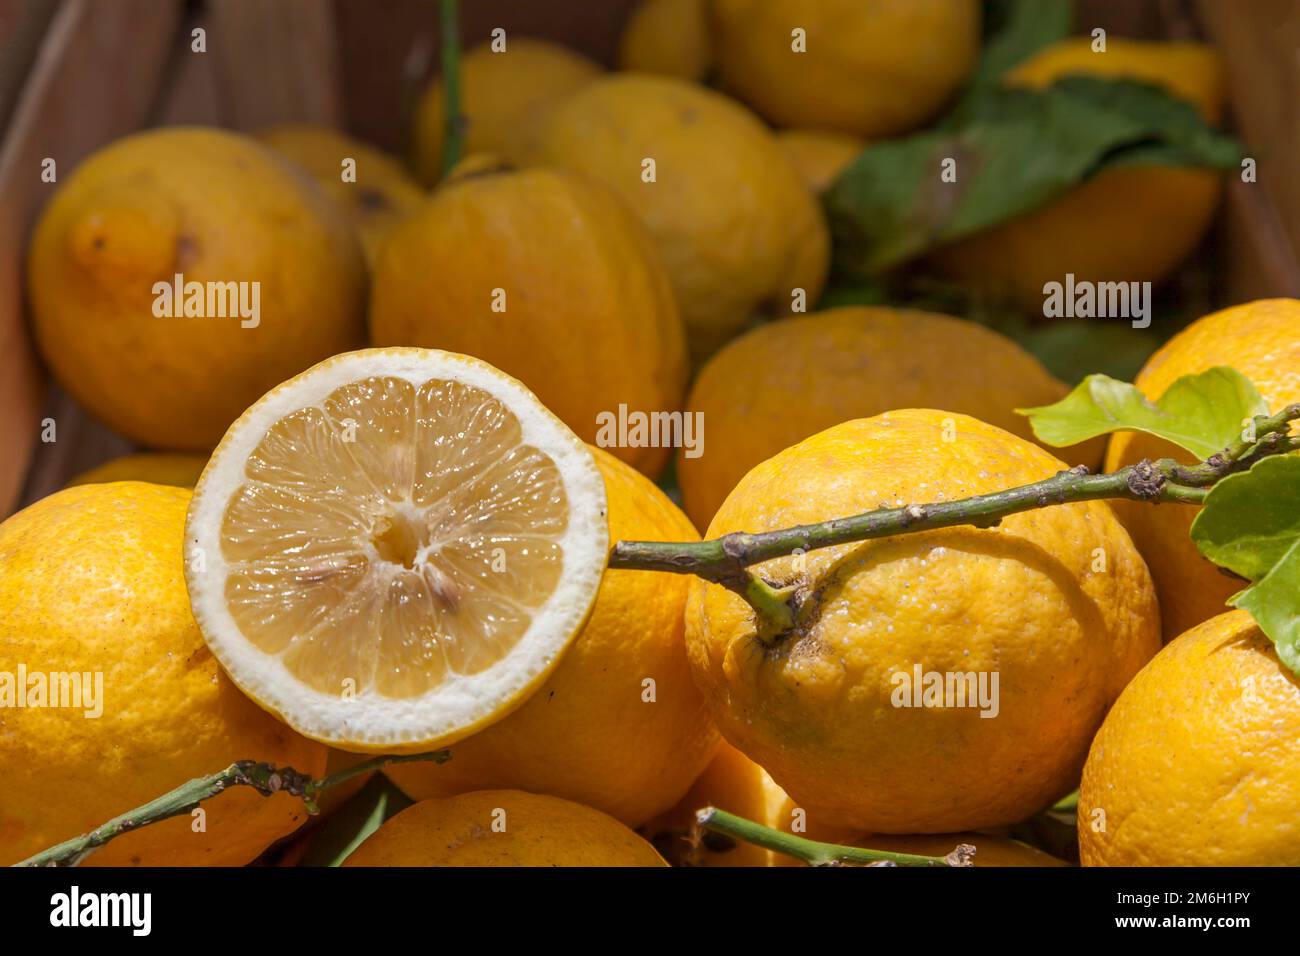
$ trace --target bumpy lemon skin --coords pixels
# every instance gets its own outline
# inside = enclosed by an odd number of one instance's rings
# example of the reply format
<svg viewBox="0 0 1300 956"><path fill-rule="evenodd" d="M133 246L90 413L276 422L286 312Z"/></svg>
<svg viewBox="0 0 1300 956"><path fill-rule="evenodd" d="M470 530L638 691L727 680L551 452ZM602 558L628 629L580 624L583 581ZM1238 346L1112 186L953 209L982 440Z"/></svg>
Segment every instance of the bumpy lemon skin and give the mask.
<svg viewBox="0 0 1300 956"><path fill-rule="evenodd" d="M488 42L467 51L460 62L461 112L465 119L464 152L491 152L518 162L547 111L570 94L603 75L601 65L556 43L525 37L507 37L505 51L495 53ZM445 132L445 93L441 77L433 78L417 104L412 135L412 165L419 179L431 187L440 179Z"/></svg>
<svg viewBox="0 0 1300 956"><path fill-rule="evenodd" d="M172 453L137 453L118 457L86 471L75 477L68 483L68 487L85 484L124 481L138 481L193 489L208 460L208 455Z"/></svg>
<svg viewBox="0 0 1300 956"><path fill-rule="evenodd" d="M251 139L231 132L199 128L164 128L127 136L92 155L60 186L36 226L26 265L35 338L59 382L94 415L127 437L150 447L190 450L210 450L240 412L271 387L326 356L358 346L364 337L365 267L360 244L342 213L301 171ZM241 317L158 317L154 283L173 284L177 273L187 282L258 283L260 317L248 328Z"/></svg>
<svg viewBox="0 0 1300 956"><path fill-rule="evenodd" d="M633 827L672 806L709 762L719 738L690 674L685 652L683 612L690 583L686 576L623 570L605 570L591 616L550 677L516 712L453 746L453 759L445 765L399 764L387 768L386 774L415 800L483 789L514 788L555 795L589 805ZM599 449L592 449L607 492L610 540L698 541L696 530L665 494L639 473ZM653 681L654 701L646 701L648 679Z"/></svg>
<svg viewBox="0 0 1300 956"><path fill-rule="evenodd" d="M1068 391L1031 356L1012 341L978 324L922 311L869 307L845 307L765 324L732 341L703 367L687 400L688 411L702 414L706 429L702 454L692 458L678 452L677 471L687 513L704 529L726 496L750 468L798 441L846 420L874 415L896 407L942 407L970 415L1031 440L1029 421L1014 410L1054 403ZM1098 466L1105 444L1099 440L1056 452L1069 463Z"/></svg>
<svg viewBox="0 0 1300 956"><path fill-rule="evenodd" d="M712 65L712 48L706 11L706 0L642 0L629 16L620 38L618 54L619 69L627 71L651 73L699 82L706 78Z"/></svg>
<svg viewBox="0 0 1300 956"><path fill-rule="evenodd" d="M82 709L34 707L0 709L0 775L6 781L0 807L0 864L10 864L89 830L190 780L221 770L240 759L254 759L319 777L326 764L326 748L299 736L254 705L228 680L204 644L191 615L182 574L182 532L189 491L137 482L122 482L69 488L45 498L0 524L0 656L8 670L24 663L29 672L102 673L103 716L85 717ZM246 864L307 819L302 799L282 793L270 798L238 786L203 804L202 819L186 814L116 838L87 858L86 865L161 866Z"/></svg>
<svg viewBox="0 0 1300 956"><path fill-rule="evenodd" d="M1239 305L1202 317L1167 342L1148 361L1134 382L1147 398L1157 400L1178 378L1223 365L1232 367L1254 383L1272 412L1300 399L1300 299L1265 299ZM1244 586L1240 580L1227 576L1200 554L1189 535L1198 506L1165 503L1154 507L1118 501L1114 507L1152 571L1161 605L1166 640L1171 640L1192 627L1226 611L1226 600ZM1172 444L1137 432L1119 432L1111 437L1106 458L1107 472L1146 459L1170 457L1190 462L1194 456Z"/></svg>
<svg viewBox="0 0 1300 956"><path fill-rule="evenodd" d="M530 154L535 162L562 167L610 186L627 202L651 234L665 264L688 331L690 353L699 362L760 314L786 314L816 301L824 285L829 263L829 236L824 216L769 130L742 106L716 93L684 81L641 74L618 74L588 85L560 104L551 114ZM647 160L654 160L654 182L645 181L650 174Z"/></svg>
<svg viewBox="0 0 1300 956"><path fill-rule="evenodd" d="M411 215L426 198L426 193L409 175L399 161L380 150L326 127L307 124L282 124L258 130L255 136L263 143L303 168L327 194L337 201L355 227L369 263L373 264L382 243L394 226ZM346 158L355 161L355 181L343 181L342 163Z"/></svg>
<svg viewBox="0 0 1300 956"><path fill-rule="evenodd" d="M1162 281L1200 244L1213 219L1222 191L1222 172L1196 167L1133 167L1107 169L1045 206L937 251L935 261L954 278L1011 301L1031 314L1043 311L1045 283L1064 282L1068 272L1077 282ZM1195 105L1209 123L1218 123L1226 96L1223 61L1212 47L1191 43L1147 43L1111 38L1105 53L1093 53L1087 39L1071 39L1046 48L1007 74L1008 84L1038 89L1072 73L1138 80L1158 85Z"/></svg>
<svg viewBox="0 0 1300 956"><path fill-rule="evenodd" d="M1083 775L1079 804L1080 855L1084 866L1300 866L1300 827L1294 812L1300 793L1300 758L1294 746L1300 730L1300 681L1279 662L1271 643L1245 611L1234 611L1212 618L1172 641L1138 674L1120 696L1093 743Z"/></svg>
<svg viewBox="0 0 1300 956"><path fill-rule="evenodd" d="M888 137L917 127L934 115L957 90L974 66L980 39L980 5L972 0L789 0L777 4L762 0L711 0L710 13L718 71L722 86L739 97L775 126L806 126L870 137ZM795 52L793 30L804 30L806 49Z"/></svg>
<svg viewBox="0 0 1300 956"><path fill-rule="evenodd" d="M662 867L667 865L648 843L618 821L594 809L559 798L513 790L478 791L448 798L420 801L390 819L355 850L342 865L349 867L423 866L481 867Z"/></svg>
<svg viewBox="0 0 1300 956"><path fill-rule="evenodd" d="M1068 504L1009 516L996 529L952 528L829 548L766 562L755 569L768 580L801 589L795 630L766 647L758 637L754 613L740 598L719 586L695 581L687 609L687 645L692 669L724 737L764 767L803 809L825 824L876 833L956 832L1008 824L1026 818L1075 786L1091 737L1122 686L1159 647L1159 614L1150 577L1137 551L1104 502ZM1050 477L1065 465L1037 446L966 416L936 410L904 410L839 424L755 466L731 493L709 526L707 538L739 530L758 532L845 516L886 505L967 497ZM896 673L910 674L916 664L926 672L998 675L997 716L984 719L980 707L896 707Z"/></svg>
<svg viewBox="0 0 1300 956"><path fill-rule="evenodd" d="M600 440L603 416L617 416L621 404L634 413L673 412L681 407L687 373L684 331L667 275L647 234L610 190L561 170L533 170L468 177L441 187L417 215L393 231L376 266L369 314L374 344L433 347L475 355L521 380L559 417L588 443ZM610 451L650 475L659 473L671 453L669 448L625 446Z"/></svg>

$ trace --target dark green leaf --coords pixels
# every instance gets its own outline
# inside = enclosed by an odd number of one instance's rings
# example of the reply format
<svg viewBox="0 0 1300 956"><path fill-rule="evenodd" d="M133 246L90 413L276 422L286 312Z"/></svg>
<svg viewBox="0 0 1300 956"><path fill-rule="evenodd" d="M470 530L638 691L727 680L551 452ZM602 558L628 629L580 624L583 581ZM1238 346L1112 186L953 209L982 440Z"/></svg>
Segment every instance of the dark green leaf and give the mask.
<svg viewBox="0 0 1300 956"><path fill-rule="evenodd" d="M304 866L337 867L369 836L385 821L413 803L382 774L376 773L361 790L333 813L320 825L299 865Z"/></svg>
<svg viewBox="0 0 1300 956"><path fill-rule="evenodd" d="M1101 373L1122 381L1133 381L1151 354L1160 346L1160 339L1155 335L1123 325L1082 319L1062 321L1032 329L1019 337L1022 344L1057 377L1068 384L1081 382L1088 374Z"/></svg>
<svg viewBox="0 0 1300 956"><path fill-rule="evenodd" d="M1245 420L1268 412L1267 406L1249 380L1231 368L1218 366L1196 375L1184 376L1176 380L1155 404L1146 399L1136 387L1101 374L1089 376L1066 397L1053 405L1019 411L1029 417L1036 437L1048 444L1062 448L1105 433L1126 430L1140 431L1171 441L1203 460L1239 438Z"/></svg>
<svg viewBox="0 0 1300 956"><path fill-rule="evenodd" d="M1005 73L1039 50L1068 36L1074 17L1073 0L998 0L985 4L985 22L994 25L985 41L979 63L969 85L974 89L996 84Z"/></svg>

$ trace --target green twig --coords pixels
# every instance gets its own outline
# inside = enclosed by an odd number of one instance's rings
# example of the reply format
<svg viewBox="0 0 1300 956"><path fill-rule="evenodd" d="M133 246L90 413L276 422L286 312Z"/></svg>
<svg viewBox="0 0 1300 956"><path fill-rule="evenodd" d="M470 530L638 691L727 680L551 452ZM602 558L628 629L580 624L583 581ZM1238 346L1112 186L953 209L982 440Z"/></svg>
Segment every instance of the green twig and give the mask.
<svg viewBox="0 0 1300 956"><path fill-rule="evenodd" d="M968 844L958 844L946 858L901 853L824 843L780 831L709 806L696 812L696 822L699 827L723 834L800 860L813 866L866 865L889 865L919 867L970 866L976 849Z"/></svg>
<svg viewBox="0 0 1300 956"><path fill-rule="evenodd" d="M460 50L458 0L441 0L440 13L441 53L441 68L444 96L444 142L442 156L442 176L446 176L459 160L463 149L464 121L460 107L461 100L459 58Z"/></svg>
<svg viewBox="0 0 1300 956"><path fill-rule="evenodd" d="M16 864L23 867L50 866L75 866L94 850L121 835L172 817L188 814L204 801L216 796L233 786L249 786L264 796L282 792L303 798L310 813L316 813L315 795L351 778L391 763L419 760L442 763L451 758L446 749L414 755L375 757L326 778L314 779L291 768L246 760L237 762L217 773L194 779L147 803L112 819L88 833L61 843Z"/></svg>

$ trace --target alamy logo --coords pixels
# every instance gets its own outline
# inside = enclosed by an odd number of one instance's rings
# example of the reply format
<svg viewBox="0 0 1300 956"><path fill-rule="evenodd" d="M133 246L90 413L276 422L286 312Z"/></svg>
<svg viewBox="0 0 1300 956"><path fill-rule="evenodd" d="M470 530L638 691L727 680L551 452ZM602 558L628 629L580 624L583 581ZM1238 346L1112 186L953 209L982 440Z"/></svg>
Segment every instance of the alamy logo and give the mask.
<svg viewBox="0 0 1300 956"><path fill-rule="evenodd" d="M685 458L698 458L703 452L704 429L703 412L655 412L629 411L627 404L619 404L617 412L599 412L596 417L597 432L596 443L598 447L664 448L681 448Z"/></svg>
<svg viewBox="0 0 1300 956"><path fill-rule="evenodd" d="M0 671L0 710L8 708L57 708L82 709L84 717L93 719L102 716L104 700L102 672L92 672L28 671L26 664L19 664L16 672Z"/></svg>
<svg viewBox="0 0 1300 956"><path fill-rule="evenodd" d="M240 318L241 328L256 328L260 323L260 282L234 281L186 281L181 273L176 273L172 282L158 281L151 287L154 295L153 315L160 318Z"/></svg>
<svg viewBox="0 0 1300 956"><path fill-rule="evenodd" d="M1044 284L1043 291L1045 298L1043 312L1044 318L1130 318L1133 329L1145 329L1151 325L1151 282L1106 282L1076 281L1073 273L1067 273L1064 283L1054 281Z"/></svg>
<svg viewBox="0 0 1300 956"><path fill-rule="evenodd" d="M979 709L981 718L995 718L1000 711L999 696L999 673L995 671L944 672L926 671L918 662L910 671L900 670L895 672L890 679L895 688L891 695L891 703L898 708L932 708L936 709L959 708Z"/></svg>
<svg viewBox="0 0 1300 956"><path fill-rule="evenodd" d="M51 898L50 926L58 927L130 927L134 936L148 936L151 931L151 893L82 893L77 885L73 885L67 893L56 893Z"/></svg>

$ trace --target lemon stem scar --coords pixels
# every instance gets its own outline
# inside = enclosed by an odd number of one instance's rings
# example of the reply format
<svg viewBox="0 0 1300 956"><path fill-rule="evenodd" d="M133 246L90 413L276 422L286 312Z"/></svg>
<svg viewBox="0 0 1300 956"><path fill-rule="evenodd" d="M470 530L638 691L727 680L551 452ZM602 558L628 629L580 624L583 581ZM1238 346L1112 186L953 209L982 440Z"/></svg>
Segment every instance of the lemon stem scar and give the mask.
<svg viewBox="0 0 1300 956"><path fill-rule="evenodd" d="M696 812L696 823L698 827L793 857L813 866L868 865L887 865L917 867L971 866L975 848L968 844L959 844L944 858L868 849L819 842L771 828L709 806Z"/></svg>
<svg viewBox="0 0 1300 956"><path fill-rule="evenodd" d="M989 529L1009 515L1058 504L1107 499L1124 499L1148 503L1173 502L1198 505L1221 478L1248 469L1263 458L1300 450L1300 438L1288 436L1292 421L1300 420L1300 404L1294 404L1273 415L1255 417L1255 441L1242 438L1196 465L1185 465L1173 459L1144 460L1109 474L1092 474L1082 465L1033 483L963 499L872 510L853 516L761 533L732 532L715 539L686 543L619 541L610 549L609 568L661 571L694 575L724 586L743 597L755 611L757 639L770 646L792 631L798 597L796 581L772 584L750 569L750 565L826 547L909 533L965 525Z"/></svg>
<svg viewBox="0 0 1300 956"><path fill-rule="evenodd" d="M108 821L88 833L61 843L16 864L21 867L75 866L96 849L122 834L176 816L187 814L204 801L216 796L233 786L249 786L265 797L282 792L301 797L310 813L317 813L315 797L321 792L353 778L392 763L419 761L429 761L440 764L450 759L450 751L444 749L420 754L380 756L357 764L326 777L314 779L289 767L279 767L250 760L237 761L218 773L190 780L164 795Z"/></svg>

